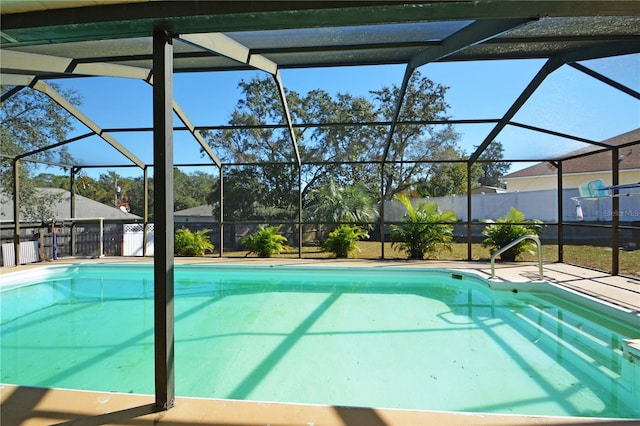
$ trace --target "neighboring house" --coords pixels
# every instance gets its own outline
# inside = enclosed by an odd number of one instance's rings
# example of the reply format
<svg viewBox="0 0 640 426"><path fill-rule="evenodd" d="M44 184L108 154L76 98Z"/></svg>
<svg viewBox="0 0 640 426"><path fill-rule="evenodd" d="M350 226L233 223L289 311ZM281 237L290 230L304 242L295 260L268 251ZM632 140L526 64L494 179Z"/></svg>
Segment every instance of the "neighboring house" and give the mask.
<svg viewBox="0 0 640 426"><path fill-rule="evenodd" d="M77 219L98 218L102 218L106 220L130 220L134 221L143 219L142 217L129 213L118 208L101 203L80 195L75 195L75 214L71 215L70 192L66 190L58 188L38 188L37 191L50 195L56 195L54 204L51 207L55 219L70 219L72 216ZM4 192L0 196L0 219L4 222L13 222L13 199Z"/></svg>
<svg viewBox="0 0 640 426"><path fill-rule="evenodd" d="M210 205L202 205L195 207L186 209L174 212L174 224L189 223L189 222L196 223L217 223L217 219L213 215L213 207Z"/></svg>
<svg viewBox="0 0 640 426"><path fill-rule="evenodd" d="M607 151L570 160L563 161L563 185L564 189L576 188L585 183L599 179L603 181L606 186L612 185L612 163L611 154ZM554 189L558 188L557 179L557 169L548 162L542 162L526 168L504 176L502 180L506 183L508 192L521 192ZM620 149L618 162L619 166L619 184L631 184L640 182L640 128L639 128L602 142L615 146L634 142L638 144ZM568 157L602 149L595 146L591 146L565 155Z"/></svg>
<svg viewBox="0 0 640 426"><path fill-rule="evenodd" d="M473 194L489 194L502 193L506 192L506 189L500 187L486 186L481 186L471 190L472 195Z"/></svg>

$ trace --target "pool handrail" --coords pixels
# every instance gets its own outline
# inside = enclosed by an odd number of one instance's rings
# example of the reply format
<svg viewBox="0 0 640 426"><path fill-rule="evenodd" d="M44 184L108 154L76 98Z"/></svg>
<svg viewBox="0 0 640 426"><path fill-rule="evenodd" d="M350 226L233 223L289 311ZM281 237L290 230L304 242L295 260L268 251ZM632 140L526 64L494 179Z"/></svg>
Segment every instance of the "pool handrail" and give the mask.
<svg viewBox="0 0 640 426"><path fill-rule="evenodd" d="M528 239L532 240L536 243L538 259L539 275L540 280L543 280L543 271L542 260L541 243L539 237L531 234L527 234L518 238L510 243L501 248L492 255L491 260L491 279L495 278L495 258L502 253L516 245L522 241Z"/></svg>

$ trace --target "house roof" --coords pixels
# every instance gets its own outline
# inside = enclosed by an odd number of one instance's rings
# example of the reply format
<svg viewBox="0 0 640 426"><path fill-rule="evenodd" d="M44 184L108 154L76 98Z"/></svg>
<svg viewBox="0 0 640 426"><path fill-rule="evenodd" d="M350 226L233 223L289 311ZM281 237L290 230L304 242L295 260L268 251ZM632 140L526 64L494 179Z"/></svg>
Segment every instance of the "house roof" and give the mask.
<svg viewBox="0 0 640 426"><path fill-rule="evenodd" d="M121 220L125 219L136 220L143 219L139 216L123 211L119 209L90 199L80 195L75 195L76 219L89 218L96 218L100 217L109 220ZM70 192L66 190L58 188L39 188L36 190L45 195L57 195L56 200L52 206L54 216L58 219L66 219L71 217L70 206ZM13 199L3 192L0 196L0 202L2 206L0 213L0 220L13 221Z"/></svg>
<svg viewBox="0 0 640 426"><path fill-rule="evenodd" d="M212 206L206 204L182 210L174 212L174 216L185 217L212 217Z"/></svg>
<svg viewBox="0 0 640 426"><path fill-rule="evenodd" d="M611 170L611 159L609 151L596 146L590 146L568 153L562 157L571 159L563 162L563 174L572 174L605 171ZM620 170L640 170L640 128L631 131L603 141L601 143L615 147L620 147L619 152L621 159L619 166ZM556 175L557 169L548 162L540 162L524 169L505 175L503 179L551 175ZM591 152L596 152L595 154L586 155Z"/></svg>

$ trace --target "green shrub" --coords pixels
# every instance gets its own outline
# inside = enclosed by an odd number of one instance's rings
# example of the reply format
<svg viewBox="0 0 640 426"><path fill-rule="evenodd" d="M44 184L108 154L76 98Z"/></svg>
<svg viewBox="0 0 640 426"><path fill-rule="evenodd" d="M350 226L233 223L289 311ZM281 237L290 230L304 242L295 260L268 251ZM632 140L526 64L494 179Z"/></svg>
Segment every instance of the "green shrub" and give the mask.
<svg viewBox="0 0 640 426"><path fill-rule="evenodd" d="M204 229L199 231L193 232L185 228L181 228L176 231L174 243L174 253L178 256L202 256L206 254L206 252L213 252L214 248L213 244L210 242L208 234L212 230L208 229Z"/></svg>
<svg viewBox="0 0 640 426"><path fill-rule="evenodd" d="M538 235L542 228L541 222L537 219L531 220L525 220L525 214L512 207L506 215L495 222L490 220L484 221L491 224L483 230L482 234L486 237L482 243L484 247L489 247L492 254L513 241L525 235ZM500 259L504 261L514 261L520 254L530 251L531 246L534 244L531 240L523 240L522 242L500 254Z"/></svg>
<svg viewBox="0 0 640 426"><path fill-rule="evenodd" d="M283 236L279 234L279 227L261 225L256 233L247 235L242 238L241 242L249 252L247 255L253 253L257 254L260 257L270 257L274 254L278 254L287 247L287 239Z"/></svg>
<svg viewBox="0 0 640 426"><path fill-rule="evenodd" d="M391 225L392 235L392 247L399 246L400 250L406 252L409 259L423 259L428 256L436 255L441 248L450 249L453 236L453 226L441 222L454 222L458 219L452 211L441 212L435 203L420 202L415 209L406 196L401 194L394 198L404 205L407 210L403 225Z"/></svg>
<svg viewBox="0 0 640 426"><path fill-rule="evenodd" d="M369 238L369 234L360 227L356 225L343 224L328 234L328 236L323 243L323 249L334 253L338 258L346 258L351 253L357 249L357 241L362 239Z"/></svg>

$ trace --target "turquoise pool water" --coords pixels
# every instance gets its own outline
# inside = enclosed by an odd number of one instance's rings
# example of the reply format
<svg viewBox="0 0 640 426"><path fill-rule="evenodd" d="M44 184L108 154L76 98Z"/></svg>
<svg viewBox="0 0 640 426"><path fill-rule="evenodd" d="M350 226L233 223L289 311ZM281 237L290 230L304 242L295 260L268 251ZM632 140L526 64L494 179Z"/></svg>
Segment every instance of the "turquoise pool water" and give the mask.
<svg viewBox="0 0 640 426"><path fill-rule="evenodd" d="M624 338L639 337L637 324L624 324L548 293L495 291L471 275L424 269L191 266L178 265L175 274L175 330L176 394L188 396L413 409L571 416L639 417L640 367L624 357L620 348ZM21 286L22 278L3 277L1 304L1 382L11 384L153 394L153 278L151 265L83 265L49 268L27 275L38 282Z"/></svg>

